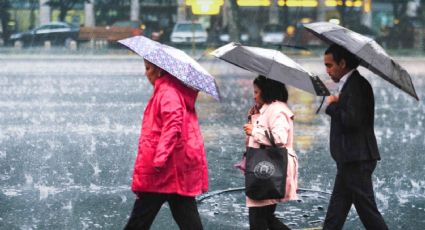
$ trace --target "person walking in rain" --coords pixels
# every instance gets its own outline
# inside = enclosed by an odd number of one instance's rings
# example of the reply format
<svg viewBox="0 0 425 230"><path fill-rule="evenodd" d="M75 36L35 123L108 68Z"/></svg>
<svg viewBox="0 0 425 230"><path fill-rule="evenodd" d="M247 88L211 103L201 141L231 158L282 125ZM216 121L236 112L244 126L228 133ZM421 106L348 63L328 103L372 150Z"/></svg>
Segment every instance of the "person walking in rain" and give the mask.
<svg viewBox="0 0 425 230"><path fill-rule="evenodd" d="M265 135L265 131L269 130L274 137L276 145L285 146L288 151L288 159L285 197L281 199L256 200L246 197L246 203L249 210L249 224L251 230L267 230L265 229L277 230L290 229L277 219L274 214L277 203L297 199L297 171L298 163L297 156L293 148L293 121L294 115L287 105L288 93L285 84L279 82L259 75L253 82L255 106L250 110L248 115L250 122L244 125L244 130L248 138L248 147L259 148L263 145L271 146L271 143Z"/></svg>
<svg viewBox="0 0 425 230"><path fill-rule="evenodd" d="M333 190L323 228L324 230L333 229L342 229L350 208L353 203L359 216L366 229L377 230L388 228L376 205L372 182L372 175L380 157L374 132L374 97L372 89L368 82L356 69L359 64L359 59L343 47L333 44L325 51L324 62L327 72L331 79L339 85L339 94L328 96L326 112L331 118L330 139L330 150L332 158L336 161L337 173Z"/></svg>
<svg viewBox="0 0 425 230"><path fill-rule="evenodd" d="M149 229L164 202L168 202L173 217L180 229L191 230L203 229L196 203L195 196L207 191L208 187L207 165L203 140L201 134L195 109L195 103L198 91L188 87L164 70L145 59L145 74L155 89L145 109L142 124L142 128L138 148L138 152L134 168L132 190L137 196L131 215L125 228L126 230L137 229Z"/></svg>

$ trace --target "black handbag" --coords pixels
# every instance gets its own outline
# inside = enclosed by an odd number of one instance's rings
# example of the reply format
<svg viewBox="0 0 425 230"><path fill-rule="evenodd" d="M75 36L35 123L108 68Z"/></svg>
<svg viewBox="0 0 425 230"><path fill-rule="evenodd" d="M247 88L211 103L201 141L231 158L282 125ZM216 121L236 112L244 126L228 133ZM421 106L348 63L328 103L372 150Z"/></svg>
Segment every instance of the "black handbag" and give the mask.
<svg viewBox="0 0 425 230"><path fill-rule="evenodd" d="M276 146L273 135L265 131L266 136L269 140L272 146L265 146L263 145L259 148L248 148L246 155L245 190L247 196L253 200L276 199L284 198L286 189L287 164L288 162L287 149L282 146Z"/></svg>

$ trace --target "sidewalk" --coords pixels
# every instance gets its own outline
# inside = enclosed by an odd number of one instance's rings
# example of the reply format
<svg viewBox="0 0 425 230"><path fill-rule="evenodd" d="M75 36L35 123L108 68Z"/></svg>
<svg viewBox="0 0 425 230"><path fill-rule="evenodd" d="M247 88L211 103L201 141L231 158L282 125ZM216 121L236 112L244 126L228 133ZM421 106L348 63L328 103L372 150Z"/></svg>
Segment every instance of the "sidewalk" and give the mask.
<svg viewBox="0 0 425 230"><path fill-rule="evenodd" d="M53 47L47 49L43 47L25 48L20 49L12 47L0 47L0 60L15 59L75 59L135 59L140 58L136 54L124 48L87 49L81 48L75 51L70 50L64 47ZM325 48L316 48L308 50L297 50L289 48L283 48L282 51L287 55L296 59L321 61ZM398 61L416 62L417 61L421 62L425 61L425 52L421 52L416 50L388 50L388 54ZM208 54L216 48L197 49L193 51L191 47L182 47L181 49L198 61L202 62L216 59L211 55Z"/></svg>

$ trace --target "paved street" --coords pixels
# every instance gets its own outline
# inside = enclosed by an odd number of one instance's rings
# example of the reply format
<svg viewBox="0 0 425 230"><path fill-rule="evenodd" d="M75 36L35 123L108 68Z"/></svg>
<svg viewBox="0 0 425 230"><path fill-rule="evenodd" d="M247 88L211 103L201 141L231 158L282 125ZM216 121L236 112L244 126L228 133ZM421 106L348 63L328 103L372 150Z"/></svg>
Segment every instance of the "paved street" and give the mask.
<svg viewBox="0 0 425 230"><path fill-rule="evenodd" d="M100 55L84 54L51 55L17 54L9 53L0 55L0 229L122 229L130 213L134 199L130 189L131 178L143 110L152 91L152 87L145 78L143 62L139 57L125 53ZM378 206L391 229L417 229L425 224L425 181L423 175L425 136L425 77L424 58L400 57L398 61L411 73L420 101L415 100L365 69L360 70L367 76L374 89L376 103L375 128L382 159L374 174L375 191ZM197 110L208 156L211 192L244 186L243 175L231 166L240 159L244 146L244 134L242 128L246 118L246 112L252 104L252 82L254 75L210 57L198 55L203 66L215 76L222 95L222 102L218 103L201 92L197 104ZM299 186L304 189L300 194L300 200L278 205L277 215L293 228L303 228L320 226L325 214L335 174L335 166L328 149L329 119L322 111L318 116L314 113L321 99L290 88L289 103L295 114L295 146L299 159ZM235 191L209 196L198 204L205 229L248 229L248 223L243 192ZM293 56L294 58L323 79L328 80L320 57ZM153 229L172 229L177 228L171 217L168 207L164 206L154 224ZM353 208L346 223L346 229L363 229Z"/></svg>

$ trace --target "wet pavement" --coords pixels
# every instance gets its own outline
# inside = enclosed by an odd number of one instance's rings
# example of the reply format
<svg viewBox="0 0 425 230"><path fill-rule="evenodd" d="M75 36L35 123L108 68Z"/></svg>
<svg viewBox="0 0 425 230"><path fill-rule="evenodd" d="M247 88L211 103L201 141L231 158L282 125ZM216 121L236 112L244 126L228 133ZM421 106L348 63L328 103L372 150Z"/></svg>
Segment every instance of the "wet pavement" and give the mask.
<svg viewBox="0 0 425 230"><path fill-rule="evenodd" d="M143 62L139 57L122 55L60 55L56 56L38 55L0 55L0 229L122 229L130 213L135 198L129 189L143 110L153 89L143 75L144 71ZM375 193L378 207L391 229L417 229L425 224L425 181L423 175L425 137L424 133L425 111L425 69L421 68L425 58L399 58L400 62L411 73L420 101L415 100L383 80L362 69L374 88L376 104L375 129L382 158L374 174ZM244 135L242 127L246 119L246 112L252 104L252 82L254 75L214 59L201 58L202 64L216 77L222 96L221 104L201 92L197 104L197 109L208 156L211 195L199 202L199 208L205 229L248 229L248 224L243 192L239 190L214 194L214 191L243 187L243 175L231 166L240 159L244 146ZM335 174L335 165L330 156L328 147L329 119L324 113L314 114L320 99L290 88L289 104L296 114L295 133L295 146L299 159L299 186L306 190L301 191L299 200L280 204L277 211L278 217L293 228L300 228L320 226L324 217ZM177 229L168 208L165 204L151 229ZM325 80L327 79L320 58L301 58L297 60ZM353 207L344 229L363 229Z"/></svg>

